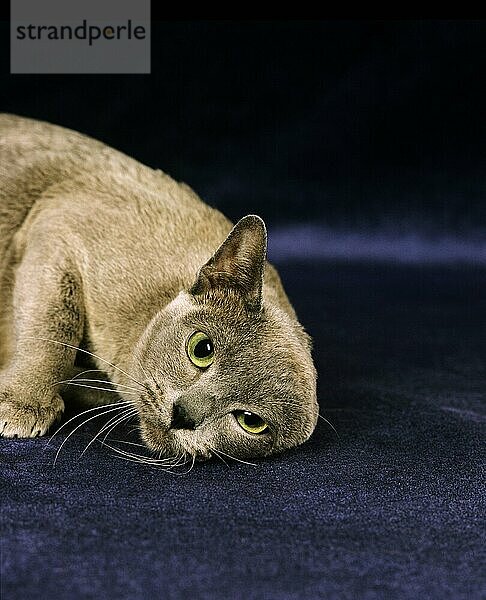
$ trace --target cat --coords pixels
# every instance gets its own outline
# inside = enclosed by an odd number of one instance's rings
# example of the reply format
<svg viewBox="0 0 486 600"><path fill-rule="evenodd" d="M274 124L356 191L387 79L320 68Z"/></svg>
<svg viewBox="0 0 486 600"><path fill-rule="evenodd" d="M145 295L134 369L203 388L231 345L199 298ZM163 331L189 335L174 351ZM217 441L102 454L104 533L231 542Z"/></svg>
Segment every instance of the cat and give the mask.
<svg viewBox="0 0 486 600"><path fill-rule="evenodd" d="M311 354L311 339L299 323L275 268L266 261L267 235L263 220L255 215L248 215L234 225L216 209L209 207L188 187L87 136L44 122L6 114L0 116L0 434L4 437L32 437L43 435L60 418L75 383L78 394L96 393L92 372L74 379L76 357L89 356L92 370L106 373L126 414L135 415L142 440L151 451L160 456L205 460L219 453L242 459L268 456L303 443L312 433L317 422L316 373ZM105 402L106 392L98 392L94 404Z"/></svg>

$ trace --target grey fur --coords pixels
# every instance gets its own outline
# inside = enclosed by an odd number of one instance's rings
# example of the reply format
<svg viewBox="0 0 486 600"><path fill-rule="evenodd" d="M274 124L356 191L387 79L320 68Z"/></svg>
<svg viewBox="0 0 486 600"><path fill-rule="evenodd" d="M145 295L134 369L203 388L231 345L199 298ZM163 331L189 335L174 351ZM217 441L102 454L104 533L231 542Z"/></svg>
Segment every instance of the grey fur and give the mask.
<svg viewBox="0 0 486 600"><path fill-rule="evenodd" d="M9 115L0 115L0 432L6 437L43 435L64 410L62 382L73 374L76 351L68 346L85 348L128 374L95 357L94 367L105 371L122 397L133 404L139 417L142 437L150 449L166 456L190 455L202 459L210 457L215 449L239 458L265 456L302 443L311 435L317 421L316 374L310 351L310 339L298 322L275 269L265 261L266 233L263 222L258 216L247 216L234 227L221 213L203 203L191 189L86 136L45 123ZM215 361L207 370L198 369L188 359L185 345L189 335L199 329L213 338ZM255 435L243 431L232 413L236 410L251 410L269 422L270 433ZM170 428L174 402L181 403L196 424L195 430ZM141 390L135 394L117 384ZM130 376L144 385L137 388Z"/></svg>

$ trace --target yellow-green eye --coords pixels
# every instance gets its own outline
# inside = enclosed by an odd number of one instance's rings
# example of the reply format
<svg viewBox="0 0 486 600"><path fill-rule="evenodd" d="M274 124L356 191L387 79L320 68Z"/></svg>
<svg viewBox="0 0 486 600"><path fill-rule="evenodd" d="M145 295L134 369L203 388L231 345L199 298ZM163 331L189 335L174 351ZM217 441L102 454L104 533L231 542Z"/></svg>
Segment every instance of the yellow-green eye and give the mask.
<svg viewBox="0 0 486 600"><path fill-rule="evenodd" d="M244 430L250 433L257 434L263 433L268 430L268 426L266 422L260 417L252 412L239 410L234 413L239 424Z"/></svg>
<svg viewBox="0 0 486 600"><path fill-rule="evenodd" d="M210 338L204 332L196 332L189 337L187 344L187 353L192 363L200 368L207 368L213 363L214 357L214 351L213 344Z"/></svg>

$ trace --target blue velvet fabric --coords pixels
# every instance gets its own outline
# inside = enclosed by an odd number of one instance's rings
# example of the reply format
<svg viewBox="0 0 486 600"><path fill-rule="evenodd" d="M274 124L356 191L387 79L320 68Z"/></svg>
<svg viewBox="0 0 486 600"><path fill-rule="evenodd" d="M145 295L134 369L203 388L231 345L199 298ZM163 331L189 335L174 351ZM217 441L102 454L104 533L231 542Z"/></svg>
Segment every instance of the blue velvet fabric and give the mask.
<svg viewBox="0 0 486 600"><path fill-rule="evenodd" d="M305 599L309 598L477 599L486 597L485 563L484 452L486 414L484 409L486 338L486 271L472 268L335 264L315 261L283 264L279 269L302 320L315 337L315 359L318 367L321 414L333 424L338 434L322 419L312 439L305 446L254 466L230 461L198 464L187 474L173 474L118 459L107 448L95 443L82 457L81 452L102 423L95 420L70 437L53 468L54 454L67 433L61 434L47 446L47 440L0 440L2 481L1 596L4 600L98 598ZM129 432L121 427L113 437L123 439Z"/></svg>

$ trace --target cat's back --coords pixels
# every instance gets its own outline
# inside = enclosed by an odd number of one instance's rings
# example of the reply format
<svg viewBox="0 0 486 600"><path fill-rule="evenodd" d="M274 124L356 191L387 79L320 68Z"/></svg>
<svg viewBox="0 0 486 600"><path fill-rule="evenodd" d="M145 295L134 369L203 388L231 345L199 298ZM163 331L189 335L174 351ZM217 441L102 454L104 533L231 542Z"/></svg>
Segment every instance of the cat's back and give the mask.
<svg viewBox="0 0 486 600"><path fill-rule="evenodd" d="M48 190L58 187L69 189L75 178L83 169L90 168L90 163L96 155L102 153L103 144L70 130L40 121L8 114L0 114L0 259L4 254L12 237L26 219L33 208Z"/></svg>
<svg viewBox="0 0 486 600"><path fill-rule="evenodd" d="M114 179L130 178L149 185L154 171L122 153L88 136L66 128L33 119L0 113L0 193L2 198L23 205L31 205L48 189L59 189L59 195L64 191L73 192L82 187L83 181L87 190L95 181L93 192L97 192L96 187L101 190L105 180L107 189Z"/></svg>
<svg viewBox="0 0 486 600"><path fill-rule="evenodd" d="M56 135L55 128L37 121L7 114L0 114L0 259L3 257L12 237L25 219L35 202L47 187L55 180L60 169L53 157L61 155L60 135Z"/></svg>
<svg viewBox="0 0 486 600"><path fill-rule="evenodd" d="M8 114L0 114L0 259L4 255L12 237L25 221L29 213L49 210L50 219L55 214L58 222L75 223L79 235L96 229L109 238L115 216L118 215L118 228L125 227L128 238L133 236L139 239L146 230L147 235L165 227L169 235L183 240L186 235L203 234L207 237L219 239L230 223L221 213L205 205L191 189L179 183L160 171L154 170L103 143L71 130L44 122Z"/></svg>

